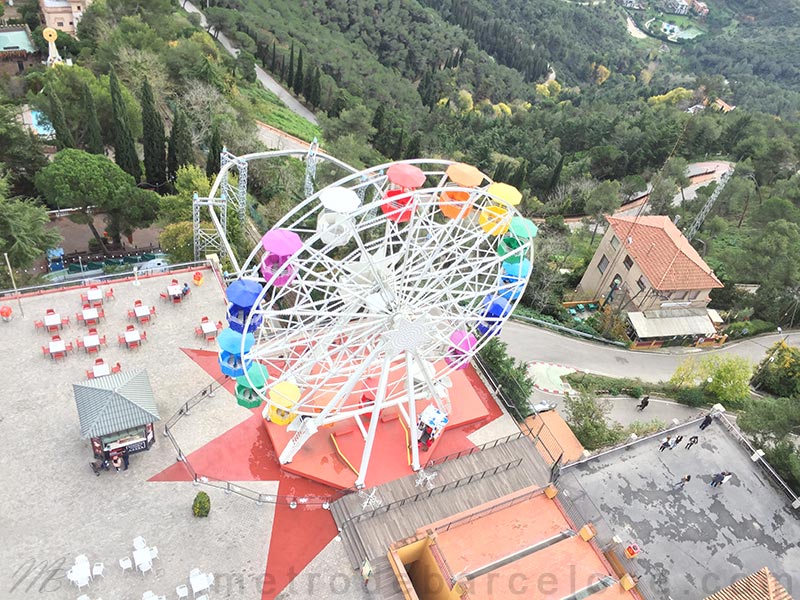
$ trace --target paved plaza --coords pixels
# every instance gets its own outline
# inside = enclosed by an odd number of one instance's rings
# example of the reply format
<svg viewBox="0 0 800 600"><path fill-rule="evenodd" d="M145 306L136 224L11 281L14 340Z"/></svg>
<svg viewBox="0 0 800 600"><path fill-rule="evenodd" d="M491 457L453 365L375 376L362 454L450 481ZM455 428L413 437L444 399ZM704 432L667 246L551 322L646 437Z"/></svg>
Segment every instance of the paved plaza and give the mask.
<svg viewBox="0 0 800 600"><path fill-rule="evenodd" d="M3 363L3 408L0 418L4 460L0 476L3 542L0 546L0 597L5 600L45 598L73 600L85 592L90 598L139 599L146 590L174 599L176 585L187 584L190 568L215 573L217 597L257 598L261 595L274 506L262 505L206 487L213 505L208 519L193 518L190 505L200 487L181 481L147 482L152 477L175 463L175 450L163 434L163 423L156 423L156 442L150 451L131 455L129 471L93 473L88 464L92 458L89 440L81 439L72 383L83 381L95 358L79 349L59 363L41 355L50 335L34 329L34 320L41 320L49 307L72 319L72 326L63 328L61 337L74 343L88 328L75 322L75 314L81 307L80 294L85 288L39 295L22 299L25 319L14 304L15 318L9 323L0 323L0 353ZM98 354L111 364L119 362L124 370L146 367L162 420L166 420L190 397L213 380L183 349L217 349L194 335L201 316L224 321L226 299L210 270L205 270L205 285L195 288L180 306L160 302L160 295L173 275L142 278L138 287L131 281L113 283L116 300L105 302L106 317L97 328L108 337L108 346ZM229 393L222 388L181 423L181 444L186 454L249 418L252 412L239 406ZM157 308L157 318L145 328L149 339L138 351L118 347L117 336L130 322L126 314L137 298ZM122 573L117 560L132 553L135 536L143 536L148 545L159 548L153 574ZM105 565L105 574L80 592L64 576L79 553ZM277 482L247 481L247 487L265 493L276 494ZM191 281L191 272L175 275L182 283Z"/></svg>
<svg viewBox="0 0 800 600"><path fill-rule="evenodd" d="M634 561L643 572L642 578L659 599L699 600L738 579L766 567L777 576L790 593L800 593L800 514L772 484L718 421L704 431L700 431L696 422L676 431L684 436L683 444L673 450L659 451L659 439L652 439L566 469L558 483L586 519L596 522L603 518L612 534L620 536L624 545L637 542L643 550ZM709 487L712 476L723 470L732 471L733 478L718 488ZM682 491L673 489L673 485L688 473L692 478ZM690 435L700 436L699 444L688 450L684 447Z"/></svg>

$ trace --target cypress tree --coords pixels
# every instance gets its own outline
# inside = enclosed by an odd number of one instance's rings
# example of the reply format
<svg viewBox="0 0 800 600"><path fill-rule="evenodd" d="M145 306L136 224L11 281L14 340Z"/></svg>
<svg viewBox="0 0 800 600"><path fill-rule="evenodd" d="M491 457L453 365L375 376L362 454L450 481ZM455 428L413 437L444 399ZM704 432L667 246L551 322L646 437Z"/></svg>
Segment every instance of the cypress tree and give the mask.
<svg viewBox="0 0 800 600"><path fill-rule="evenodd" d="M420 158L421 150L421 134L416 131L410 139L408 144L404 152L404 159L411 159Z"/></svg>
<svg viewBox="0 0 800 600"><path fill-rule="evenodd" d="M222 150L222 146L218 128L214 127L212 131L206 163L206 175L209 177L214 177L220 171L220 154Z"/></svg>
<svg viewBox="0 0 800 600"><path fill-rule="evenodd" d="M55 131L56 141L56 145L59 150L67 148L75 148L75 143L72 134L67 124L63 109L63 106L58 96L54 90L49 91L50 115L50 120Z"/></svg>
<svg viewBox="0 0 800 600"><path fill-rule="evenodd" d="M303 52L301 48L299 52L296 70L294 80L291 86L295 93L295 94L300 95L303 90L303 81L304 77L303 68Z"/></svg>
<svg viewBox="0 0 800 600"><path fill-rule="evenodd" d="M313 91L314 71L309 64L309 67L305 69L305 72L303 84L302 93L306 100L310 103Z"/></svg>
<svg viewBox="0 0 800 600"><path fill-rule="evenodd" d="M270 67L270 72L274 74L276 73L276 68L277 64L276 59L276 44L273 40L272 49Z"/></svg>
<svg viewBox="0 0 800 600"><path fill-rule="evenodd" d="M318 108L321 103L321 85L320 78L321 76L319 67L316 67L314 73L314 77L312 89L312 96L310 100L311 103L314 108Z"/></svg>
<svg viewBox="0 0 800 600"><path fill-rule="evenodd" d="M94 100L88 85L84 84L82 92L82 102L84 109L85 134L84 141L85 150L90 153L95 154L104 154L104 148L99 121L97 115Z"/></svg>
<svg viewBox="0 0 800 600"><path fill-rule="evenodd" d="M134 142L127 119L119 81L113 69L110 75L110 88L112 104L112 136L115 153L115 161L123 170L131 175L138 184L141 178L141 168L135 148Z"/></svg>
<svg viewBox="0 0 800 600"><path fill-rule="evenodd" d="M184 115L181 110L176 108L174 115L174 120L169 140L168 157L168 173L171 180L174 180L178 169L182 166L193 162L193 154L191 140L191 135Z"/></svg>
<svg viewBox="0 0 800 600"><path fill-rule="evenodd" d="M166 181L165 145L166 141L163 122L155 106L152 89L146 77L142 85L142 111L143 133L144 161L146 180L152 186L161 191L161 187Z"/></svg>
<svg viewBox="0 0 800 600"><path fill-rule="evenodd" d="M293 85L294 77L294 47L292 42L290 53L290 59L288 68L288 72L286 78L286 82L290 87Z"/></svg>

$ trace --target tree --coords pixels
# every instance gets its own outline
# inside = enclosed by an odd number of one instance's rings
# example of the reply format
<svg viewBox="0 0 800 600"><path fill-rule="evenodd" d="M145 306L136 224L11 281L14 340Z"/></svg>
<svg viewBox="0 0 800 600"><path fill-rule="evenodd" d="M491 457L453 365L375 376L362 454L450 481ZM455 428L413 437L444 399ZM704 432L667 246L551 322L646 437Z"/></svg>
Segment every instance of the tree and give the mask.
<svg viewBox="0 0 800 600"><path fill-rule="evenodd" d="M274 74L276 73L277 62L276 58L276 43L273 39L272 47L270 63L270 72Z"/></svg>
<svg viewBox="0 0 800 600"><path fill-rule="evenodd" d="M211 34L213 29L213 37L217 40L221 31L230 29L234 21L235 13L228 9L216 7L205 8L205 13L207 24L207 31Z"/></svg>
<svg viewBox="0 0 800 600"><path fill-rule="evenodd" d="M218 128L214 126L209 144L209 147L206 164L206 174L209 178L216 176L220 169L220 155L223 149Z"/></svg>
<svg viewBox="0 0 800 600"><path fill-rule="evenodd" d="M167 225L159 236L159 242L161 247L169 256L171 262L176 263L182 263L194 261L193 223L190 221L183 221Z"/></svg>
<svg viewBox="0 0 800 600"><path fill-rule="evenodd" d="M84 139L84 149L93 154L104 154L104 148L102 139L101 130L92 94L88 85L83 85L82 101L85 116L84 119L85 126Z"/></svg>
<svg viewBox="0 0 800 600"><path fill-rule="evenodd" d="M286 80L287 85L291 87L294 81L294 44L292 41L290 52L290 58L288 67L288 71L286 76Z"/></svg>
<svg viewBox="0 0 800 600"><path fill-rule="evenodd" d="M620 185L618 181L604 181L597 185L590 193L586 201L585 208L586 212L594 217L595 225L590 243L593 244L597 230L603 215L612 213L621 206Z"/></svg>
<svg viewBox="0 0 800 600"><path fill-rule="evenodd" d="M240 50L237 55L234 64L234 68L241 78L248 82L253 83L256 79L256 70L255 57L250 53L244 50Z"/></svg>
<svg viewBox="0 0 800 600"><path fill-rule="evenodd" d="M22 196L29 197L37 195L34 180L36 173L48 163L42 151L40 143L37 138L24 129L18 121L16 115L15 106L0 104L0 164L4 164L8 169L10 176L7 181L12 196Z"/></svg>
<svg viewBox="0 0 800 600"><path fill-rule="evenodd" d="M46 249L58 246L62 238L57 230L48 228L50 220L45 207L39 206L32 201L8 197L9 189L7 176L3 174L0 178L0 253L8 253L10 263L17 269L25 269L31 267L37 259L42 257ZM0 274L0 283L7 287L11 282L6 280L6 269L1 269ZM4 170L0 164L0 173Z"/></svg>
<svg viewBox="0 0 800 600"><path fill-rule="evenodd" d="M800 400L800 347L791 346L782 340L773 345L757 369L752 382L755 387L762 389L774 395L787 398L792 398Z"/></svg>
<svg viewBox="0 0 800 600"><path fill-rule="evenodd" d="M173 180L178 170L181 166L193 163L193 153L191 140L191 136L185 116L182 110L176 108L174 115L174 119L169 141L168 158L168 173L171 180Z"/></svg>
<svg viewBox="0 0 800 600"><path fill-rule="evenodd" d="M192 217L192 209L193 193L197 193L202 197L206 197L210 189L209 181L203 170L194 165L186 165L179 168L174 182L175 194L161 197L158 218L161 223L174 223L182 221L190 221Z"/></svg>
<svg viewBox="0 0 800 600"><path fill-rule="evenodd" d="M580 442L588 451L612 445L621 441L624 435L622 427L618 425L608 426L607 419L610 408L610 402L598 402L592 393L588 391L583 391L578 395L570 395L565 398L564 405L567 416L567 421L571 429Z"/></svg>
<svg viewBox="0 0 800 600"><path fill-rule="evenodd" d="M671 157L665 164L663 171L663 176L668 178L675 182L679 188L681 193L682 203L686 202L684 192L684 188L692 183L687 175L688 162L683 157Z"/></svg>
<svg viewBox="0 0 800 600"><path fill-rule="evenodd" d="M317 108L321 105L321 74L320 69L317 65L314 70L314 76L312 84L312 88L311 97L309 100L313 108Z"/></svg>
<svg viewBox="0 0 800 600"><path fill-rule="evenodd" d="M142 85L142 110L144 163L147 182L156 190L165 191L162 186L166 183L167 178L166 171L165 146L166 142L163 121L156 108L151 87L146 77Z"/></svg>
<svg viewBox="0 0 800 600"><path fill-rule="evenodd" d="M82 210L71 217L77 222L88 225L98 243L105 249L103 242L93 223L93 212L105 212L107 222L114 227L117 234L131 232L134 228L148 226L156 215L157 195L138 189L132 177L107 158L73 149L67 149L57 153L51 163L38 173L35 184L50 206L57 208L77 208Z"/></svg>
<svg viewBox="0 0 800 600"><path fill-rule="evenodd" d="M516 409L515 417L519 420L524 420L532 411L529 400L533 392L533 381L528 374L527 367L523 362L517 361L507 353L507 344L500 341L496 338L492 338L479 352L480 358L494 381L502 391L503 395Z"/></svg>
<svg viewBox="0 0 800 600"><path fill-rule="evenodd" d="M58 149L71 148L75 147L74 139L65 119L63 107L59 98L56 92L51 90L49 94L50 106L50 118L56 137L56 142Z"/></svg>
<svg viewBox="0 0 800 600"><path fill-rule="evenodd" d="M672 208L675 197L678 191L678 187L674 180L667 177L658 177L654 183L648 197L648 203L651 213L661 215L666 214Z"/></svg>
<svg viewBox="0 0 800 600"><path fill-rule="evenodd" d="M299 95L302 94L303 88L304 76L303 53L302 47L299 51L296 69L293 81L291 84L292 89L294 90L295 94Z"/></svg>
<svg viewBox="0 0 800 600"><path fill-rule="evenodd" d="M753 369L751 363L744 357L711 355L699 360L690 357L681 363L671 378L670 383L678 387L692 387L698 384L703 387L707 395L713 397L716 401L732 407L740 406L750 395L750 389L749 384Z"/></svg>
<svg viewBox="0 0 800 600"><path fill-rule="evenodd" d="M112 70L110 76L110 88L112 104L112 136L115 152L115 162L138 183L141 178L141 168L135 148L133 137L127 121L120 84L115 72Z"/></svg>

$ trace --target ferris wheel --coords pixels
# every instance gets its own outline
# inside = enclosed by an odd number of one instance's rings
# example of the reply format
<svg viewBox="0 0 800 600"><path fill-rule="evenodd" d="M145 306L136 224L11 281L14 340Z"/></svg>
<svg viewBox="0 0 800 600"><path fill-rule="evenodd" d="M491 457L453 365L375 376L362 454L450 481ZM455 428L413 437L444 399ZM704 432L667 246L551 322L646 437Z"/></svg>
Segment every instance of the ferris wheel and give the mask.
<svg viewBox="0 0 800 600"><path fill-rule="evenodd" d="M472 356L498 332L522 294L530 274L536 226L516 211L522 195L513 187L492 181L472 166L447 161L419 160L393 163L354 173L309 196L269 230L251 253L228 293L231 334L220 337L222 372L238 375L245 401L265 402L263 416L271 423L284 426L294 434L280 453L280 462L285 465L321 427L356 418L365 442L355 485L363 488L382 411L394 410L416 438L410 445L412 469L420 469L419 451L445 428L453 400L448 393L451 372L467 367Z"/></svg>

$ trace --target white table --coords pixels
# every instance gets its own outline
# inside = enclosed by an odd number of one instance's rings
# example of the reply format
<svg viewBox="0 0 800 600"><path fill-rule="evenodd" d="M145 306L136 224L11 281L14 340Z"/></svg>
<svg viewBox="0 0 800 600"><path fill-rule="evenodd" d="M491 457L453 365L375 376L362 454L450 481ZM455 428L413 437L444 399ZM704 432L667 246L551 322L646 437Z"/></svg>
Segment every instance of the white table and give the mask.
<svg viewBox="0 0 800 600"><path fill-rule="evenodd" d="M99 314L97 308L86 308L82 310L82 314L84 321L89 320L99 320Z"/></svg>
<svg viewBox="0 0 800 600"><path fill-rule="evenodd" d="M169 295L174 297L177 296L182 296L182 286L178 285L171 285L167 287L167 291Z"/></svg>
<svg viewBox="0 0 800 600"><path fill-rule="evenodd" d="M91 566L89 562L76 562L72 568L72 573L76 580L80 580L83 579L87 580L91 580Z"/></svg>
<svg viewBox="0 0 800 600"><path fill-rule="evenodd" d="M98 288L92 289L90 288L87 293L87 299L90 301L102 301L102 291Z"/></svg>
<svg viewBox="0 0 800 600"><path fill-rule="evenodd" d="M100 345L99 335L95 334L87 335L83 337L84 346L87 350L95 347L99 347Z"/></svg>
<svg viewBox="0 0 800 600"><path fill-rule="evenodd" d="M100 377L105 376L110 374L110 365L107 363L100 364L95 364L93 367L93 375L96 377Z"/></svg>
<svg viewBox="0 0 800 600"><path fill-rule="evenodd" d="M150 563L152 562L150 556L149 548L145 547L145 548L133 551L133 556L134 562L137 567L141 564Z"/></svg>
<svg viewBox="0 0 800 600"><path fill-rule="evenodd" d="M44 317L44 322L45 326L50 327L56 326L60 327L62 323L61 322L61 318L59 313L54 314L49 314Z"/></svg>
<svg viewBox="0 0 800 600"><path fill-rule="evenodd" d="M194 596L199 592L207 590L210 588L210 583L208 578L205 573L201 573L197 575L190 576L190 583L192 590Z"/></svg>
<svg viewBox="0 0 800 600"><path fill-rule="evenodd" d="M150 307L146 305L139 306L135 306L134 311L137 318L146 317L150 317Z"/></svg>
<svg viewBox="0 0 800 600"><path fill-rule="evenodd" d="M217 329L215 323L211 322L203 322L205 323L201 323L201 328L204 334L207 335L211 333L215 333Z"/></svg>
<svg viewBox="0 0 800 600"><path fill-rule="evenodd" d="M66 352L66 346L64 340L54 340L49 343L49 350L51 354L62 352Z"/></svg>
<svg viewBox="0 0 800 600"><path fill-rule="evenodd" d="M130 331L125 331L124 337L127 344L129 344L132 342L137 342L141 340L140 332L137 330Z"/></svg>

